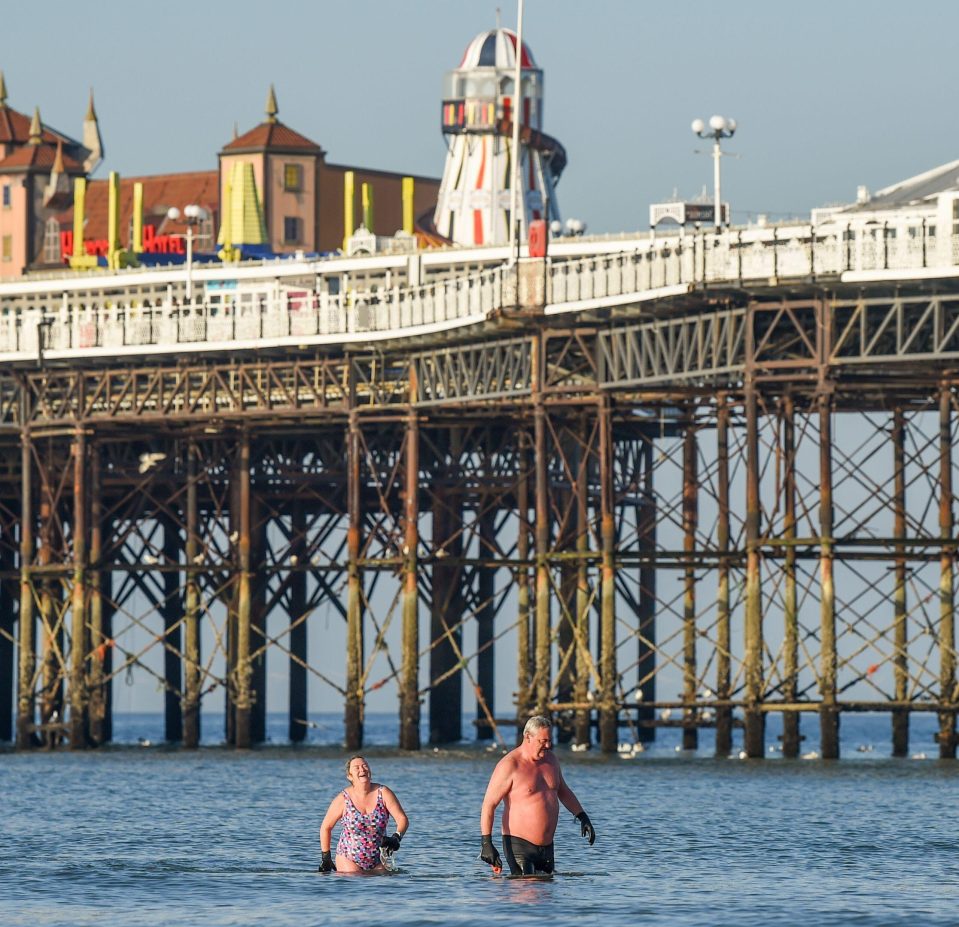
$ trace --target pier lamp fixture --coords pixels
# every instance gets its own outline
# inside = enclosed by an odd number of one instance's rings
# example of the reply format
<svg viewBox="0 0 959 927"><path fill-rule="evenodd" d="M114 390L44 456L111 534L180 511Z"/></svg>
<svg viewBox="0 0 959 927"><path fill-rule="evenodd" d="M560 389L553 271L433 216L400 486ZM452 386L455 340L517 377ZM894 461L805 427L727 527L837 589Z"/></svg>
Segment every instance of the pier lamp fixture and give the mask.
<svg viewBox="0 0 959 927"><path fill-rule="evenodd" d="M697 117L691 124L692 131L699 137L705 139L709 138L713 139L714 180L715 226L717 230L723 226L720 174L720 162L722 155L720 139L733 137L737 128L737 120L719 115L712 115L707 123Z"/></svg>
<svg viewBox="0 0 959 927"><path fill-rule="evenodd" d="M207 237L195 234L195 229L210 217L207 210L196 204L187 204L182 211L173 205L167 212L167 218L174 222L182 220L186 225L187 229L186 235L171 237L182 237L186 239L186 267L187 271L186 288L186 298L188 302L192 301L192 279L193 245L194 238Z"/></svg>

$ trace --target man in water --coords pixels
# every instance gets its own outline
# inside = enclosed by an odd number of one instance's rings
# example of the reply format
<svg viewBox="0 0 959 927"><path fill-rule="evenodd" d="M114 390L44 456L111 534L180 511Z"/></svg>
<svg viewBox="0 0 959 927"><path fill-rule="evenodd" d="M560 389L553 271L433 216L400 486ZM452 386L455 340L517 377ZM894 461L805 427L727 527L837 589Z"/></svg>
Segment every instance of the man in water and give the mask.
<svg viewBox="0 0 959 927"><path fill-rule="evenodd" d="M559 763L552 752L551 723L545 716L533 716L525 725L522 743L501 759L493 771L483 802L480 823L482 846L480 858L496 871L502 870L502 860L492 841L492 831L496 806L504 802L502 818L503 848L512 875L551 874L554 869L553 839L558 821L560 802L580 821L582 835L592 845L595 839L594 828L576 796L563 779Z"/></svg>

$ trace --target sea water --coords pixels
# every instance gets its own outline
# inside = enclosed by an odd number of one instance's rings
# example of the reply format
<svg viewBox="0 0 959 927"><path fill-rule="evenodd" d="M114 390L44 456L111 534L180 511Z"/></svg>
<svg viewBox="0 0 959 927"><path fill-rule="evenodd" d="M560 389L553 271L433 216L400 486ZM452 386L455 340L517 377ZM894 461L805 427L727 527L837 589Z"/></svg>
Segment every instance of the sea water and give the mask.
<svg viewBox="0 0 959 927"><path fill-rule="evenodd" d="M803 760L745 760L676 751L677 732L662 731L654 748L609 757L557 748L566 778L588 811L599 836L589 847L571 816L563 810L556 837L557 876L550 880L517 880L495 875L479 859L478 808L500 748L469 745L411 755L377 744L365 751L376 779L394 788L412 823L395 860L401 871L384 877L319 874L318 826L333 795L343 786L344 751L335 747L270 745L244 753L210 745L194 752L133 744L85 753L0 753L0 925L226 925L487 924L721 925L956 924L959 920L959 844L955 810L959 796L959 763L936 760L930 731L915 723L912 756L897 761L888 757L888 725L871 718L843 725L844 760L818 760L811 723ZM159 720L142 718L132 724L144 741L156 738Z"/></svg>

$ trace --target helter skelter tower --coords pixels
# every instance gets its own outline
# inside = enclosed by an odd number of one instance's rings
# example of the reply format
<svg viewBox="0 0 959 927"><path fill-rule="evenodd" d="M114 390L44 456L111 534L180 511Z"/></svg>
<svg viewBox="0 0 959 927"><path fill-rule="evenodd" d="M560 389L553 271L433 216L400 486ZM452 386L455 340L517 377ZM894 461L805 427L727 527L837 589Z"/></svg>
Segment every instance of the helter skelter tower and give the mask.
<svg viewBox="0 0 959 927"><path fill-rule="evenodd" d="M504 244L510 241L511 188L513 175L512 148L513 117L516 110L514 93L516 36L511 30L499 28L477 35L468 46L458 68L446 74L442 112L442 130L449 147L434 220L436 231L460 245ZM566 153L561 143L542 132L543 102L543 71L537 67L527 44L523 43L521 63L522 67L520 153L521 158L520 237L525 237L531 219L560 220L555 186L566 163Z"/></svg>

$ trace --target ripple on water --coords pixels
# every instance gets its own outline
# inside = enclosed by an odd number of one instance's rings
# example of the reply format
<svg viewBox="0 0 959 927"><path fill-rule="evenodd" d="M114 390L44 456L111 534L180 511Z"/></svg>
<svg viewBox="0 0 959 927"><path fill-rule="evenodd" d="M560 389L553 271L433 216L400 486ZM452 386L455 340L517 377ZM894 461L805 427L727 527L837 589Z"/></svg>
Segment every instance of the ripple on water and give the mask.
<svg viewBox="0 0 959 927"><path fill-rule="evenodd" d="M495 878L478 859L478 806L496 755L466 751L419 757L371 750L374 774L394 787L412 817L412 828L397 859L403 871L377 879L316 874L318 825L327 804L343 782L341 755L327 751L263 750L242 756L215 750L191 754L131 749L88 755L0 754L0 781L4 782L0 876L4 925L133 924L149 927L343 924L369 921L373 909L393 926L409 924L539 924L585 917L604 926L673 925L885 924L906 919L933 925L954 923L959 881L952 816L959 776L948 764L883 761L743 763L645 754L628 762L569 754L564 760L568 780L589 811L600 838L592 849L580 839L576 824L564 811L555 843L559 874L547 881Z"/></svg>

